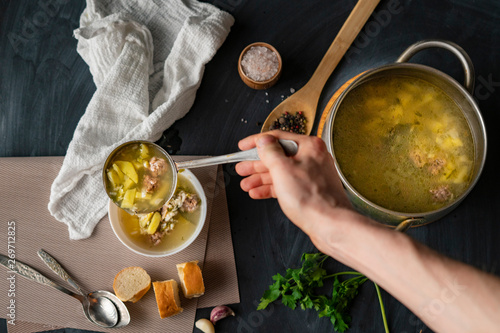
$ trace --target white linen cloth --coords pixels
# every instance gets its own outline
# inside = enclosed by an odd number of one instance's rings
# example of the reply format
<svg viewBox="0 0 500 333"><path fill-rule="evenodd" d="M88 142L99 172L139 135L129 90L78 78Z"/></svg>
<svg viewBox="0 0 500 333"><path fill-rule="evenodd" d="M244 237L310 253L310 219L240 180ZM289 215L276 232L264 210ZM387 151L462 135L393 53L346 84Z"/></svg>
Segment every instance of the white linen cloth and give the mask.
<svg viewBox="0 0 500 333"><path fill-rule="evenodd" d="M102 168L105 160L111 151L120 144L132 140L159 140L163 131L188 112L194 101L196 92L200 84L206 63L210 61L225 39L234 21L233 17L211 5L193 0L87 0L87 7L81 15L80 28L73 32L78 40L77 50L89 66L97 89L77 126L60 171L52 185L48 209L56 219L68 225L70 239L82 239L90 236L95 226L107 212L108 198L102 185Z"/></svg>

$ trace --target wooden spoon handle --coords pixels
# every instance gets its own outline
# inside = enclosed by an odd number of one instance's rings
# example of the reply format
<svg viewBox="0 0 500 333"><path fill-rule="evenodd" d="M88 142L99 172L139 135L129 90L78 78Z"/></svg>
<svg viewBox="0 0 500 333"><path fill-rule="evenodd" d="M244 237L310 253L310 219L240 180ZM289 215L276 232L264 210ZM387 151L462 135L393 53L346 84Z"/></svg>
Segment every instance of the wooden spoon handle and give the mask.
<svg viewBox="0 0 500 333"><path fill-rule="evenodd" d="M331 74L342 58L378 4L380 0L359 0L355 6L321 61L314 73L306 85L310 92L315 92L319 95Z"/></svg>

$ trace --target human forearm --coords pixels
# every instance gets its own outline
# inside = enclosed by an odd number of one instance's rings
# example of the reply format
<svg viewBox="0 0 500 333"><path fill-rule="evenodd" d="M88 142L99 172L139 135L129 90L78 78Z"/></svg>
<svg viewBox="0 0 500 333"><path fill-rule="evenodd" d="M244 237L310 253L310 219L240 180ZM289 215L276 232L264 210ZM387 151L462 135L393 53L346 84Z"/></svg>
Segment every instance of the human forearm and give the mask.
<svg viewBox="0 0 500 333"><path fill-rule="evenodd" d="M500 327L498 316L500 312L500 280L476 269L445 257L423 245L419 244L406 235L379 225L352 211L339 209L323 209L314 219L318 222L314 227L315 232L306 231L319 249L347 265L363 273L399 300L426 323L430 327L439 332L492 332Z"/></svg>
<svg viewBox="0 0 500 333"><path fill-rule="evenodd" d="M408 236L385 227L353 211L343 189L332 159L321 139L277 131L245 138L238 145L244 150L257 147L261 161L239 163L235 169L244 177L240 186L254 199L276 197L286 215L309 236L318 249L366 275L403 303L430 327L439 332L496 332L500 326L500 279L445 257L414 241ZM299 147L298 154L288 158L277 142L279 138L297 141Z"/></svg>

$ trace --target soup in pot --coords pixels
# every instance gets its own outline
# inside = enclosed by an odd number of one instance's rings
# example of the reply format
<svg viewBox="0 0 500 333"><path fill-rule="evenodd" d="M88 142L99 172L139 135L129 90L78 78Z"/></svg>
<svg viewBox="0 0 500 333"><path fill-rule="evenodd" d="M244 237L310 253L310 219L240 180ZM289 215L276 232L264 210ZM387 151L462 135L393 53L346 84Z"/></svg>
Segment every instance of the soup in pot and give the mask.
<svg viewBox="0 0 500 333"><path fill-rule="evenodd" d="M420 213L435 210L447 205L465 192L472 178L474 161L474 149L472 135L467 121L462 112L455 102L440 89L424 80L403 76L392 76L381 78L375 78L361 84L348 93L340 105L334 120L333 133L333 145L334 153L340 168L347 181L365 198L378 205L391 210L407 213Z"/></svg>

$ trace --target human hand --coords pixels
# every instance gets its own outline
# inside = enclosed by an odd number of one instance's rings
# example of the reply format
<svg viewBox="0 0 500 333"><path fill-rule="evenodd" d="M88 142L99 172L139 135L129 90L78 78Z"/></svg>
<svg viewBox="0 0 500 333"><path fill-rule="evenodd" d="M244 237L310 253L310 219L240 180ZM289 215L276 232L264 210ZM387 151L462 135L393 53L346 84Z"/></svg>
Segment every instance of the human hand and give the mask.
<svg viewBox="0 0 500 333"><path fill-rule="evenodd" d="M308 234L313 226L311 219L316 213L342 207L351 207L346 196L334 165L333 159L327 150L323 141L319 138L289 133L281 131L273 131L247 137L239 142L239 149L246 150L257 147L260 161L249 161L241 162L236 165L236 172L245 178L241 181L241 188L255 199L277 198L280 205L286 216ZM298 145L298 151L296 155L287 158L277 139L286 139L295 141Z"/></svg>

